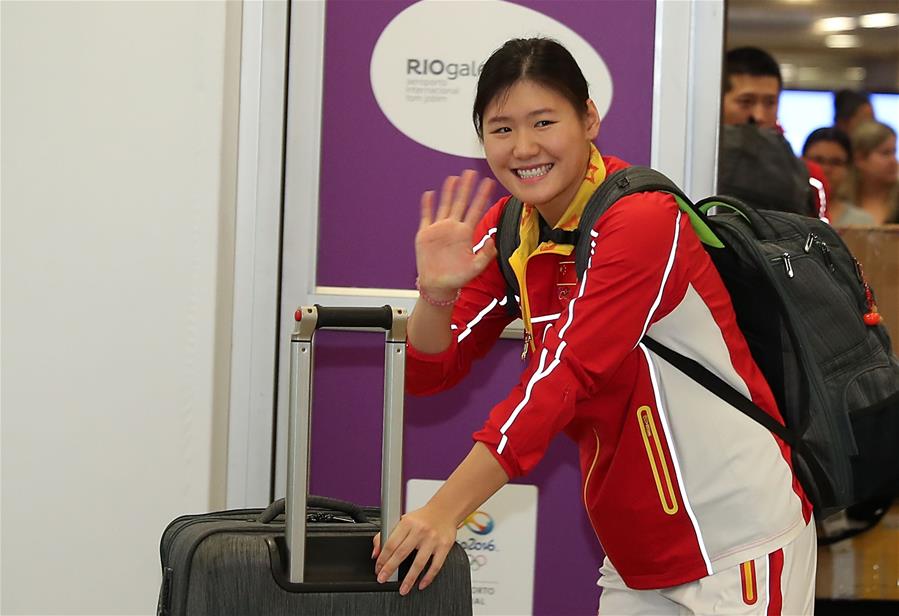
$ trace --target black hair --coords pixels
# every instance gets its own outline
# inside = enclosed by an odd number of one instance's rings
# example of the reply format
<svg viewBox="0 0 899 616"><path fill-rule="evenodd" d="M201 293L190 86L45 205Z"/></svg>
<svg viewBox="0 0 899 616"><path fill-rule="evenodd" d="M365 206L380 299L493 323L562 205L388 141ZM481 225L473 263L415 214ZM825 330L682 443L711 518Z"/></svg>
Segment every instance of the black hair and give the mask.
<svg viewBox="0 0 899 616"><path fill-rule="evenodd" d="M843 89L834 93L834 123L844 120L847 120L854 116L858 109L865 105L870 105L869 94L849 89Z"/></svg>
<svg viewBox="0 0 899 616"><path fill-rule="evenodd" d="M833 142L842 147L847 155L847 162L852 163L852 146L848 135L840 129L833 127L825 127L817 129L810 133L806 139L802 149L802 155L806 156L807 152L812 145L819 142Z"/></svg>
<svg viewBox="0 0 899 616"><path fill-rule="evenodd" d="M735 75L749 75L757 77L771 76L777 78L779 90L784 86L779 66L775 59L767 52L757 47L741 47L728 51L725 57L723 81L723 92L728 93L732 87L730 76Z"/></svg>
<svg viewBox="0 0 899 616"><path fill-rule="evenodd" d="M483 138L483 115L487 107L496 97L505 94L518 80L527 79L558 92L568 100L579 114L586 115L587 109L586 102L589 97L588 85L579 66L568 50L557 41L545 38L511 39L493 53L485 63L479 76L473 108L473 122L479 138Z"/></svg>

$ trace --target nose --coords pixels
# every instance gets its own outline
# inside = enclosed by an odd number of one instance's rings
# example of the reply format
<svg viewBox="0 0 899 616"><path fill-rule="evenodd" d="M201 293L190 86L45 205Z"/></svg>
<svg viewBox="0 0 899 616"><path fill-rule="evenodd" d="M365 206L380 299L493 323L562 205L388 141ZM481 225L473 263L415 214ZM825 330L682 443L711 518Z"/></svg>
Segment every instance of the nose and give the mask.
<svg viewBox="0 0 899 616"><path fill-rule="evenodd" d="M536 156L539 152L539 144L530 130L520 130L517 131L513 148L513 156L519 160L527 160Z"/></svg>
<svg viewBox="0 0 899 616"><path fill-rule="evenodd" d="M770 105L763 101L761 101L752 106L750 114L751 121L760 126L772 128L776 120L775 114Z"/></svg>
<svg viewBox="0 0 899 616"><path fill-rule="evenodd" d="M752 107L751 114L751 119L755 124L762 125L764 122L764 109L761 104L757 104Z"/></svg>

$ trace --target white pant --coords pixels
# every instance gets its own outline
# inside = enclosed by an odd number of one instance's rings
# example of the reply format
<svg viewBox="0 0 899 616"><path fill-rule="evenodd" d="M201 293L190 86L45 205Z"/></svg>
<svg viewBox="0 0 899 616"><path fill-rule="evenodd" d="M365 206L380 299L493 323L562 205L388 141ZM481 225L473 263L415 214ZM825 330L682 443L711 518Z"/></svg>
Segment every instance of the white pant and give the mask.
<svg viewBox="0 0 899 616"><path fill-rule="evenodd" d="M776 616L804 616L813 614L817 550L815 524L812 520L803 532L790 544L770 554L686 584L658 590L635 590L627 587L607 557L600 571L602 575L598 583L602 588L599 610L600 616L615 616L710 615L714 614Z"/></svg>

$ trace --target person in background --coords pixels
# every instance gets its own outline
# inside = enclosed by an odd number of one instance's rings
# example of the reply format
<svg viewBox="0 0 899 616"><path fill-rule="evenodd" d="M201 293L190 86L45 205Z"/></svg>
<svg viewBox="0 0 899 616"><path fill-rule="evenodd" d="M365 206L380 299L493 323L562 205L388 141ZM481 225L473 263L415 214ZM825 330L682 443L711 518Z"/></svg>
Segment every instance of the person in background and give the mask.
<svg viewBox="0 0 899 616"><path fill-rule="evenodd" d="M822 169L830 186L830 194L834 195L828 201L828 217L833 226L866 226L876 224L873 217L850 202L845 201L836 196L839 192L847 176L852 160L852 149L849 137L837 127L823 127L811 132L803 145L802 154L804 159L818 164Z"/></svg>
<svg viewBox="0 0 899 616"><path fill-rule="evenodd" d="M872 216L875 224L899 224L899 162L897 162L897 139L896 132L886 124L872 120L858 125L851 136L851 144L853 155L853 164L839 194L840 198L855 205Z"/></svg>
<svg viewBox="0 0 899 616"><path fill-rule="evenodd" d="M719 158L719 177L718 192L736 197L756 207L789 211L826 218L827 198L826 190L827 182L823 171L815 162L803 161L798 165L791 163L796 158L777 121L780 94L783 84L779 65L771 55L758 47L740 47L729 51L725 56L722 90L722 145ZM744 158L753 156L789 160L786 164L772 162L751 181L743 177ZM795 197L792 190L783 189L797 184L802 184L805 197ZM751 152L741 151L754 143L764 147L765 151ZM790 206L781 205L784 200L789 200ZM749 133L760 132L757 136Z"/></svg>
<svg viewBox="0 0 899 616"><path fill-rule="evenodd" d="M875 119L872 105L867 94L854 90L844 89L834 92L834 127L840 129L847 135L851 135L854 130L860 123Z"/></svg>
<svg viewBox="0 0 899 616"><path fill-rule="evenodd" d="M728 125L740 125L750 123L766 128L776 128L779 97L782 86L782 79L778 63L766 52L756 47L741 47L729 51L725 57L723 88L723 124Z"/></svg>

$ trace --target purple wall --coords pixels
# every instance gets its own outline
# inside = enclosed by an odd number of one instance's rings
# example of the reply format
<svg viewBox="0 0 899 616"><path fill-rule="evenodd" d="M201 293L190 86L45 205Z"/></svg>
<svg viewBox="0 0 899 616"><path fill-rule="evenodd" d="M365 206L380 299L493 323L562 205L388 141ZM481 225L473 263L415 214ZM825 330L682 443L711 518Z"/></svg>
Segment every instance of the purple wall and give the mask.
<svg viewBox="0 0 899 616"><path fill-rule="evenodd" d="M412 241L417 223L419 196L423 190L438 186L445 176L472 166L487 174L486 163L439 153L414 143L395 129L381 113L372 93L369 78L370 54L383 27L410 2L341 0L327 5L319 232L318 285L412 289L415 273ZM370 504L378 502L383 358L383 335L322 332L317 336L311 491ZM655 0L605 0L601 2L546 0L518 2L540 11L575 30L598 50L612 74L615 89L611 107L603 119L599 148L636 164L648 164L650 157L652 82ZM596 581L602 553L582 506L576 448L562 436L554 442L540 466L522 482L538 485L539 499L534 606L535 615L595 614L598 600ZM481 426L491 406L507 394L521 371L520 342L503 340L456 390L428 398L407 398L404 478L444 479L471 448L471 433ZM383 237L397 238L393 244L384 243Z"/></svg>
<svg viewBox="0 0 899 616"><path fill-rule="evenodd" d="M413 239L418 223L420 194L425 190L439 187L445 177L470 167L489 175L487 162L444 154L419 145L400 133L381 112L372 92L369 76L371 53L383 29L410 1L343 0L327 4L326 22L319 230L318 284L326 286L412 289L415 277ZM581 0L538 0L517 3L533 8L568 26L593 45L608 66L615 87L612 103L602 122L598 144L604 154L614 154L633 164L650 164L655 0L608 0L589 2ZM384 237L398 238L393 244L382 241ZM364 225L350 224L354 221L365 221Z"/></svg>

